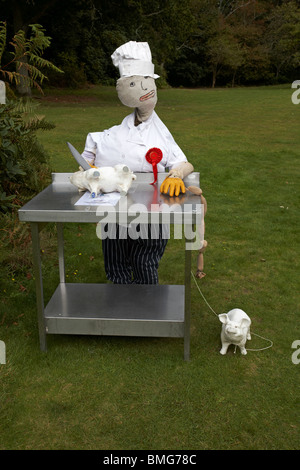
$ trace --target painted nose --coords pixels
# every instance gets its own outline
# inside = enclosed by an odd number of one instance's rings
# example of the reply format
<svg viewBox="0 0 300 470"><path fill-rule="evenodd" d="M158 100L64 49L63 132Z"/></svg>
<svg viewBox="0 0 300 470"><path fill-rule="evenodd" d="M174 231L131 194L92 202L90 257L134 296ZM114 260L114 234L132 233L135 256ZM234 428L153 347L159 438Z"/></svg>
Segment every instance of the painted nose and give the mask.
<svg viewBox="0 0 300 470"><path fill-rule="evenodd" d="M148 89L143 87L143 82L141 82L141 86L142 90L146 90L145 91Z"/></svg>

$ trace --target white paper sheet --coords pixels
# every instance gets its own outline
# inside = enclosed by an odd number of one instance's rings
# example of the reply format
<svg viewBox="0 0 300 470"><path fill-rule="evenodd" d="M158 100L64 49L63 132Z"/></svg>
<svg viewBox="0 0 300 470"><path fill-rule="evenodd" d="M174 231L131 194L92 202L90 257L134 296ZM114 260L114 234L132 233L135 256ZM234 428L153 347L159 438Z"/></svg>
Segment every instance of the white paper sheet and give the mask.
<svg viewBox="0 0 300 470"><path fill-rule="evenodd" d="M88 191L83 194L83 196L73 205L104 205L115 206L118 202L121 196L119 192L114 192L103 194L99 194L98 196L92 197L90 192Z"/></svg>

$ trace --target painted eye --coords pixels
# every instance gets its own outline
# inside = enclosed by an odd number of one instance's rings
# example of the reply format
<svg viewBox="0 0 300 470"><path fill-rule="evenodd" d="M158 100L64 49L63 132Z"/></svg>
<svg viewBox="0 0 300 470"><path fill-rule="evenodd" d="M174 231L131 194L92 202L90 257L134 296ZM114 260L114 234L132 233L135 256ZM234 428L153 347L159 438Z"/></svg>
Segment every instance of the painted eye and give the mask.
<svg viewBox="0 0 300 470"><path fill-rule="evenodd" d="M135 82L131 82L130 85L130 87L134 87L135 86Z"/></svg>

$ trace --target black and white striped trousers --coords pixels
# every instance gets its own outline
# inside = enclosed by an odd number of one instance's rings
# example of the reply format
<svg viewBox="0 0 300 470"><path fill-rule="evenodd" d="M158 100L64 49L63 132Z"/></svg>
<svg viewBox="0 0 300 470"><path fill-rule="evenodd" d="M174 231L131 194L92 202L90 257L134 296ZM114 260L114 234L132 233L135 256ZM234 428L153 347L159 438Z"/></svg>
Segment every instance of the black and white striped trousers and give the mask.
<svg viewBox="0 0 300 470"><path fill-rule="evenodd" d="M165 250L168 240L169 227L162 225L145 225L137 226L137 231L142 230L141 236L136 239L130 238L130 231L127 227L118 225L116 227L115 237L102 239L102 246L104 261L106 275L108 279L117 284L158 284L158 270L159 262Z"/></svg>

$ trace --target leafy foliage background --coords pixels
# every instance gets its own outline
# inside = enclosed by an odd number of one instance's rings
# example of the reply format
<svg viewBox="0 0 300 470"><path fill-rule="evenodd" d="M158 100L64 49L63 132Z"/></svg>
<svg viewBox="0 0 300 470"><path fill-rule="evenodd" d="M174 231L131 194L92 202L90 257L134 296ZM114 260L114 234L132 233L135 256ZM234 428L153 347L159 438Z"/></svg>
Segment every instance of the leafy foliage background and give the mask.
<svg viewBox="0 0 300 470"><path fill-rule="evenodd" d="M62 0L34 0L16 1L0 0L0 19L5 20L13 33L23 28L26 35L30 24L40 22L52 39L51 48L47 49L45 57L64 70L65 74L48 74L53 86L82 86L86 81L96 84L113 84L119 73L112 64L110 56L116 48L126 41L132 40L149 42L157 72L161 77L157 84L185 87L270 84L293 81L299 75L300 57L300 4L294 0L188 0L146 0Z"/></svg>

